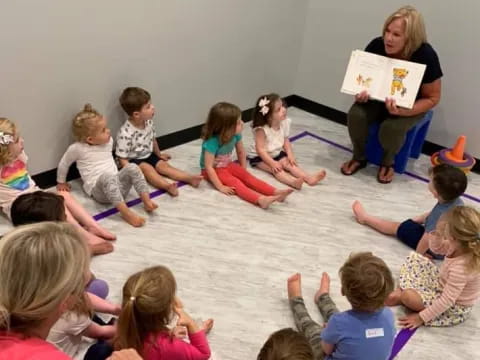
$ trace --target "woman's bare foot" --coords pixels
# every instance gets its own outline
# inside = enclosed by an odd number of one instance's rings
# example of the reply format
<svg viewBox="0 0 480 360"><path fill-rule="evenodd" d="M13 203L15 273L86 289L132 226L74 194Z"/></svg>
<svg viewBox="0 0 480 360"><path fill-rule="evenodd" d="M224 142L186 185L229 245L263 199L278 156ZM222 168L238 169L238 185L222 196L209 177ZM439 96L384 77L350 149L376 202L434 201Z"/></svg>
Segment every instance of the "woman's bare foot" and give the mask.
<svg viewBox="0 0 480 360"><path fill-rule="evenodd" d="M167 193L173 197L175 197L179 195L177 183L175 181L174 183L170 183L165 189Z"/></svg>
<svg viewBox="0 0 480 360"><path fill-rule="evenodd" d="M132 211L128 209L129 210L120 212L121 215L124 220L131 225L135 227L140 227L144 225L145 223L145 219L136 214Z"/></svg>
<svg viewBox="0 0 480 360"><path fill-rule="evenodd" d="M330 291L330 279L329 275L325 272L323 272L322 275L319 288L316 293L315 292L314 299L315 303L317 303L321 295L328 294Z"/></svg>
<svg viewBox="0 0 480 360"><path fill-rule="evenodd" d="M199 185L203 179L203 176L199 175L192 175L189 181L188 182L192 187L197 188L199 187Z"/></svg>
<svg viewBox="0 0 480 360"><path fill-rule="evenodd" d="M305 177L305 181L308 185L312 186L316 185L326 177L326 171L324 170L322 170L317 173L313 175L310 175Z"/></svg>
<svg viewBox="0 0 480 360"><path fill-rule="evenodd" d="M275 191L275 195L279 195L281 196L278 201L280 202L284 202L287 196L291 194L293 191L293 189L285 189L283 190L277 190Z"/></svg>
<svg viewBox="0 0 480 360"><path fill-rule="evenodd" d="M261 195L256 203L263 209L267 209L273 202L280 201L279 199L284 195L279 195L267 196Z"/></svg>
<svg viewBox="0 0 480 360"><path fill-rule="evenodd" d="M289 185L294 188L298 190L301 190L302 187L304 182L303 178L295 178Z"/></svg>
<svg viewBox="0 0 480 360"><path fill-rule="evenodd" d="M300 273L296 273L288 278L287 283L288 298L291 299L295 297L300 297L302 296L301 283L301 275Z"/></svg>
<svg viewBox="0 0 480 360"><path fill-rule="evenodd" d="M93 234L105 240L113 241L116 240L116 235L103 228L100 225L97 224L90 226L85 226L85 228L88 232Z"/></svg>
<svg viewBox="0 0 480 360"><path fill-rule="evenodd" d="M112 252L114 249L113 244L107 241L102 241L104 242L93 244L89 244L89 248L92 256L106 254Z"/></svg>
<svg viewBox="0 0 480 360"><path fill-rule="evenodd" d="M213 327L214 323L214 320L210 318L204 321L203 322L201 327L205 332L207 335L210 332Z"/></svg>
<svg viewBox="0 0 480 360"><path fill-rule="evenodd" d="M361 203L357 200L356 199L352 205L352 209L355 217L358 223L363 224L365 224L366 223L365 218L367 214Z"/></svg>
<svg viewBox="0 0 480 360"><path fill-rule="evenodd" d="M153 200L148 199L143 202L144 206L144 209L148 212L152 212L159 207L158 206L155 202L151 201Z"/></svg>
<svg viewBox="0 0 480 360"><path fill-rule="evenodd" d="M399 288L398 288L393 291L393 292L389 294L384 304L387 306L396 306L401 304L400 298L401 296L402 290Z"/></svg>

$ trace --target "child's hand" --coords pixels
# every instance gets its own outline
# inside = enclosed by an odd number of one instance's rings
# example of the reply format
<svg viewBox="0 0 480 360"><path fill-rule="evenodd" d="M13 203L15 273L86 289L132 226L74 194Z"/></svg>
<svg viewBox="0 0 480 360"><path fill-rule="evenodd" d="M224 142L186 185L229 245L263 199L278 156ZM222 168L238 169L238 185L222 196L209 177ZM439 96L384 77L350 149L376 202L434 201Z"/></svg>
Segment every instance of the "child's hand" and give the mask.
<svg viewBox="0 0 480 360"><path fill-rule="evenodd" d="M233 187L226 186L222 185L219 189L219 191L227 195L234 195L235 193L235 188Z"/></svg>
<svg viewBox="0 0 480 360"><path fill-rule="evenodd" d="M136 350L132 349L124 349L126 350L122 350L113 352L111 356L106 359L108 360L142 360L142 359L138 354Z"/></svg>
<svg viewBox="0 0 480 360"><path fill-rule="evenodd" d="M69 192L71 189L70 185L67 183L58 183L56 187L58 191L64 191Z"/></svg>
<svg viewBox="0 0 480 360"><path fill-rule="evenodd" d="M167 153L161 153L159 158L162 160L167 161L171 159L171 155Z"/></svg>
<svg viewBox="0 0 480 360"><path fill-rule="evenodd" d="M291 166L297 166L296 160L294 156L292 155L287 157L288 161Z"/></svg>
<svg viewBox="0 0 480 360"><path fill-rule="evenodd" d="M271 169L273 173L277 173L283 170L283 166L277 161L275 161L273 165L272 164Z"/></svg>
<svg viewBox="0 0 480 360"><path fill-rule="evenodd" d="M114 315L119 316L121 312L122 309L120 305L116 304L115 304L112 309L111 314Z"/></svg>
<svg viewBox="0 0 480 360"><path fill-rule="evenodd" d="M412 330L417 328L423 325L424 324L423 320L420 316L419 313L412 313L400 318L399 319L399 325L400 325L405 328L412 329Z"/></svg>
<svg viewBox="0 0 480 360"><path fill-rule="evenodd" d="M177 326L174 327L172 331L173 336L174 336L179 339L183 339L186 338L187 334L187 331L186 327L177 325Z"/></svg>

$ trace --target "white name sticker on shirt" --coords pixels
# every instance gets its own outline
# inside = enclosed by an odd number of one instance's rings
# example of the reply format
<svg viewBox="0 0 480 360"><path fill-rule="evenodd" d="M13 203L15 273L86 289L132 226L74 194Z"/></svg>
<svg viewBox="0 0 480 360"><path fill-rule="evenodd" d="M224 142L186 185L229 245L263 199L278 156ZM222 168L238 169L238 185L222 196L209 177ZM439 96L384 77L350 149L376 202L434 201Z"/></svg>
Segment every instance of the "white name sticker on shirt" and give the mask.
<svg viewBox="0 0 480 360"><path fill-rule="evenodd" d="M366 338L370 338L383 337L384 335L384 329L382 328L375 328L371 329L366 329Z"/></svg>

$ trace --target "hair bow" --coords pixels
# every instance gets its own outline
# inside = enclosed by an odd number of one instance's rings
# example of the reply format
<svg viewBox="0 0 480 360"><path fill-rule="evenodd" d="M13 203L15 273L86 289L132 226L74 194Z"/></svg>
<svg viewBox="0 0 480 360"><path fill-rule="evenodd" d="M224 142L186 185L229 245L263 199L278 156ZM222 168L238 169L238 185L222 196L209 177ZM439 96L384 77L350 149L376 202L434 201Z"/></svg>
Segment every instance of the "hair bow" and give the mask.
<svg viewBox="0 0 480 360"><path fill-rule="evenodd" d="M0 144L3 145L7 145L14 142L14 138L11 134L7 134L3 132L0 132Z"/></svg>
<svg viewBox="0 0 480 360"><path fill-rule="evenodd" d="M259 102L258 105L260 108L259 112L263 115L265 116L267 113L268 115L269 109L267 105L271 102L270 101L267 97L263 97Z"/></svg>

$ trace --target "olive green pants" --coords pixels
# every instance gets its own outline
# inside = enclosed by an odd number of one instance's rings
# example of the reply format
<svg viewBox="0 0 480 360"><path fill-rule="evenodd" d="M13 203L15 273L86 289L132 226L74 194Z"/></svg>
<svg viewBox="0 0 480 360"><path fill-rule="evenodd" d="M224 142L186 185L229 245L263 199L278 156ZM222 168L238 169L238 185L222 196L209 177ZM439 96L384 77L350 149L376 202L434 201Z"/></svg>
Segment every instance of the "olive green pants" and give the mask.
<svg viewBox="0 0 480 360"><path fill-rule="evenodd" d="M365 152L369 125L375 122L380 122L379 135L379 141L384 150L382 162L382 165L389 166L393 165L395 156L400 150L405 141L407 132L414 126L424 117L425 113L410 117L402 117L389 114L383 102L375 101L370 100L366 103L354 103L347 114L349 134L353 145L353 159L359 161L365 160L366 156Z"/></svg>

